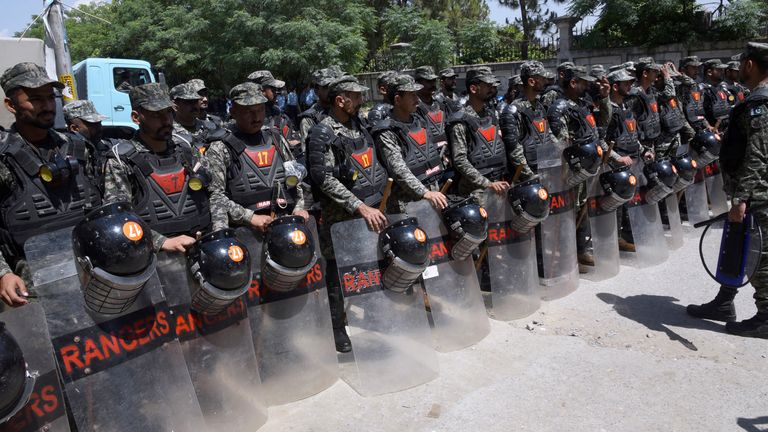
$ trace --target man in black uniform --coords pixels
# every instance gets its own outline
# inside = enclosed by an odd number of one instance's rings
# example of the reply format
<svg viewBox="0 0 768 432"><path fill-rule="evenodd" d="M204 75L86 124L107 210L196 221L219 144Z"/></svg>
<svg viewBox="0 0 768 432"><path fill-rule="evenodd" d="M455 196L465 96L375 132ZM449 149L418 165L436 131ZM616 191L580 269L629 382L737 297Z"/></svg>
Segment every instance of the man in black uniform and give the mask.
<svg viewBox="0 0 768 432"><path fill-rule="evenodd" d="M728 91L722 81L724 72L727 66L718 59L711 59L704 62L703 69L703 79L700 86L702 92L705 116L710 125L719 132L725 132L727 125L731 107L729 99L733 97Z"/></svg>
<svg viewBox="0 0 768 432"><path fill-rule="evenodd" d="M19 63L5 71L0 78L0 85L5 93L4 105L16 120L0 144L0 243L3 255L0 259L0 297L7 305L18 306L27 303L28 292L32 287L31 274L24 255L24 243L33 236L73 226L82 219L87 209L101 205L101 193L92 177L93 171L92 157L84 140L61 134L53 130L56 107L55 89L63 89L63 84L49 78L43 68L33 63Z"/></svg>

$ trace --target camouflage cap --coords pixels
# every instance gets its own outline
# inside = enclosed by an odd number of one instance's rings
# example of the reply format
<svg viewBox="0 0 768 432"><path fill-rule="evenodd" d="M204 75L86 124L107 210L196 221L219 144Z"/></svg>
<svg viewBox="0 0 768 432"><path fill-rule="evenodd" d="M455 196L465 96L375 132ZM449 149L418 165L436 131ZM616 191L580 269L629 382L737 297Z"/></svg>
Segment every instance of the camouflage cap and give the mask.
<svg viewBox="0 0 768 432"><path fill-rule="evenodd" d="M466 73L466 81L467 85L480 82L484 82L492 85L496 85L497 79L490 68L486 66L480 66L468 69Z"/></svg>
<svg viewBox="0 0 768 432"><path fill-rule="evenodd" d="M523 85L522 80L519 74L518 74L510 77L509 81L509 85L511 86L516 85Z"/></svg>
<svg viewBox="0 0 768 432"><path fill-rule="evenodd" d="M682 58L680 61L679 67L682 68L690 66L694 67L698 67L702 65L702 64L699 60L698 56L689 56Z"/></svg>
<svg viewBox="0 0 768 432"><path fill-rule="evenodd" d="M88 100L75 100L63 106L63 114L66 122L69 123L78 118L86 122L93 123L97 123L109 118L98 113L92 101Z"/></svg>
<svg viewBox="0 0 768 432"><path fill-rule="evenodd" d="M160 111L174 106L168 94L166 84L156 83L146 83L132 88L129 94L129 98L133 109L141 108L150 111Z"/></svg>
<svg viewBox="0 0 768 432"><path fill-rule="evenodd" d="M187 84L189 84L193 90L194 92L198 93L205 90L208 90L203 80L201 79L193 79L187 82Z"/></svg>
<svg viewBox="0 0 768 432"><path fill-rule="evenodd" d="M548 72L540 61L527 61L522 63L520 71L520 77L524 76L528 77L535 76L540 76L545 78L548 76Z"/></svg>
<svg viewBox="0 0 768 432"><path fill-rule="evenodd" d="M703 69L706 73L709 69L725 69L729 66L728 65L724 63L719 59L708 59L710 60L706 60L703 64Z"/></svg>
<svg viewBox="0 0 768 432"><path fill-rule="evenodd" d="M409 75L405 74L398 74L390 78L389 87L398 92L414 92L423 89L424 87L422 84L416 83L414 78Z"/></svg>
<svg viewBox="0 0 768 432"><path fill-rule="evenodd" d="M423 80L430 81L435 80L439 77L434 73L434 69L430 66L420 66L415 69L414 76L416 80Z"/></svg>
<svg viewBox="0 0 768 432"><path fill-rule="evenodd" d="M627 61L620 66L625 69L629 72L631 73L635 73L636 71L636 69L635 62L631 61Z"/></svg>
<svg viewBox="0 0 768 432"><path fill-rule="evenodd" d="M391 83L391 79L395 77L395 76L399 74L393 70L389 70L391 71L386 71L380 74L377 78L377 86L389 86Z"/></svg>
<svg viewBox="0 0 768 432"><path fill-rule="evenodd" d="M280 80L275 79L270 71L266 70L260 70L254 72L249 75L247 79L252 82L258 84L263 87L272 87L278 89L285 87L285 82Z"/></svg>
<svg viewBox="0 0 768 432"><path fill-rule="evenodd" d="M201 97L192 85L188 83L184 83L175 86L170 90L169 95L172 100L178 100L176 99L187 100L197 100L201 99Z"/></svg>
<svg viewBox="0 0 768 432"><path fill-rule="evenodd" d="M7 95L12 90L22 87L35 89L52 83L57 89L64 89L64 84L56 80L49 78L44 68L34 63L28 62L23 63L19 63L10 68L6 69L0 78L0 86Z"/></svg>
<svg viewBox="0 0 768 432"><path fill-rule="evenodd" d="M575 67L575 65L574 63L569 61L567 61L560 63L557 67L557 71L560 72Z"/></svg>
<svg viewBox="0 0 768 432"><path fill-rule="evenodd" d="M331 83L329 87L330 91L334 93L349 92L363 92L369 90L369 88L361 85L360 84L357 78L351 75L344 75L337 78Z"/></svg>
<svg viewBox="0 0 768 432"><path fill-rule="evenodd" d="M648 70L652 70L661 71L662 65L655 62L652 57L640 57L637 63L634 64L635 68L640 71Z"/></svg>
<svg viewBox="0 0 768 432"><path fill-rule="evenodd" d="M727 69L730 70L734 70L738 71L740 68L740 61L729 61L727 64Z"/></svg>
<svg viewBox="0 0 768 432"><path fill-rule="evenodd" d="M748 58L753 59L758 59L764 61L768 61L768 43L748 42L743 52L732 57L731 56L731 60L735 60L742 61Z"/></svg>
<svg viewBox="0 0 768 432"><path fill-rule="evenodd" d="M598 79L599 79L606 76L606 71L603 65L599 64L596 64L591 66L589 74L590 75Z"/></svg>
<svg viewBox="0 0 768 432"><path fill-rule="evenodd" d="M586 66L575 66L570 69L572 74L573 78L581 79L585 81L592 82L596 81L595 77L587 73Z"/></svg>
<svg viewBox="0 0 768 432"><path fill-rule="evenodd" d="M636 79L625 69L619 69L609 73L606 77L611 84L619 82L633 81Z"/></svg>
<svg viewBox="0 0 768 432"><path fill-rule="evenodd" d="M458 76L457 75L455 71L451 68L445 68L447 69L442 69L439 73L439 77L442 79L450 78L454 78Z"/></svg>
<svg viewBox="0 0 768 432"><path fill-rule="evenodd" d="M263 94L261 86L252 82L245 82L232 88L229 93L229 97L232 102L242 106L249 106L267 103L267 99Z"/></svg>
<svg viewBox="0 0 768 432"><path fill-rule="evenodd" d="M344 74L338 66L331 66L331 67L320 69L312 73L312 82L317 85L324 87L326 87L335 79Z"/></svg>

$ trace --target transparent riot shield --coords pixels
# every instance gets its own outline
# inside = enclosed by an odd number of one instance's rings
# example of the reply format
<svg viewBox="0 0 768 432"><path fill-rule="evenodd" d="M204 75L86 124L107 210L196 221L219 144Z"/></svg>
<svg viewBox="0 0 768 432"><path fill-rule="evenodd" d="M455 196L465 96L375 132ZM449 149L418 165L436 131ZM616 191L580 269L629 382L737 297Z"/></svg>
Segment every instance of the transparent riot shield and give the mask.
<svg viewBox="0 0 768 432"><path fill-rule="evenodd" d="M347 318L352 346L353 364L342 364L341 377L359 393L365 397L399 391L420 385L435 379L438 375L438 360L433 345L422 294L417 286L402 293L385 290L381 284L381 269L385 263L379 244L377 233L370 231L362 218L334 224L330 229L339 271L339 277L347 308ZM397 220L397 215L389 215L391 221Z"/></svg>
<svg viewBox="0 0 768 432"><path fill-rule="evenodd" d="M247 296L248 313L260 372L265 395L270 406L283 404L303 399L321 392L338 381L339 374L325 282L325 262L321 257L315 220L311 218L307 223L314 237L317 254L320 258L298 289L288 293L266 292L261 288L260 273L262 256L263 236L248 228L238 228L237 235L248 247L252 258L253 282Z"/></svg>
<svg viewBox="0 0 768 432"><path fill-rule="evenodd" d="M693 225L709 219L709 208L706 183L704 181L704 169L699 169L694 178L694 183L688 186L684 192L687 216L689 223Z"/></svg>
<svg viewBox="0 0 768 432"><path fill-rule="evenodd" d="M643 173L643 160L638 160L632 167L632 171L638 179L639 188L636 194L626 205L635 246L637 252L626 252L621 254L622 258L626 258L630 264L642 268L659 264L667 260L669 253L665 238L658 205L648 203L645 199L647 181Z"/></svg>
<svg viewBox="0 0 768 432"><path fill-rule="evenodd" d="M679 208L679 201L676 193L673 192L663 200L666 206L668 224L665 227L665 235L668 246L670 250L676 250L681 248L684 242L683 231Z"/></svg>
<svg viewBox="0 0 768 432"><path fill-rule="evenodd" d="M267 411L258 371L245 304L241 298L216 315L205 315L192 310L191 305L196 282L188 270L185 256L181 254L160 253L158 257L157 273L168 301L174 325L208 430L252 431L257 429L267 421Z"/></svg>
<svg viewBox="0 0 768 432"><path fill-rule="evenodd" d="M78 430L121 431L158 430L200 430L204 421L176 333L174 317L164 297L156 274L150 278L132 306L123 313L109 316L96 314L86 308L72 252L71 229L65 229L30 238L24 247L32 272L33 280L44 309L57 365Z"/></svg>
<svg viewBox="0 0 768 432"><path fill-rule="evenodd" d="M23 307L7 310L0 315L0 319L19 344L23 354L29 376L34 381L33 388L26 390L22 400L27 400L25 406L0 426L0 430L21 432L44 431L57 432L70 430L65 410L65 403L60 382L58 378L50 339L42 306L38 303L32 303Z"/></svg>
<svg viewBox="0 0 768 432"><path fill-rule="evenodd" d="M485 197L489 223L487 246L487 256L490 273L492 314L493 319L505 321L526 317L534 312L540 307L539 280L536 268L536 248L533 230L523 234L514 230L510 223L513 217L513 211L506 197L490 192Z"/></svg>
<svg viewBox="0 0 768 432"><path fill-rule="evenodd" d="M428 296L434 327L432 333L436 350L443 352L454 351L475 344L490 333L490 326L486 313L473 260L469 257L460 261L452 259L449 247L450 241L448 229L443 225L441 214L432 207L429 202L422 200L408 204L406 213L419 219L419 225L427 234L430 240L430 254L431 264L424 273L423 284Z"/></svg>
<svg viewBox="0 0 768 432"><path fill-rule="evenodd" d="M704 174L710 205L713 215L719 215L729 211L726 195L724 189L724 183L719 164L719 160L711 163L704 168Z"/></svg>
<svg viewBox="0 0 768 432"><path fill-rule="evenodd" d="M606 211L600 204L600 198L604 193L598 179L589 179L588 184L588 196L586 216L590 225L590 232L593 249L594 266L584 266L588 272L582 276L589 280L598 281L609 279L617 275L620 269L619 260L618 237L616 210Z"/></svg>

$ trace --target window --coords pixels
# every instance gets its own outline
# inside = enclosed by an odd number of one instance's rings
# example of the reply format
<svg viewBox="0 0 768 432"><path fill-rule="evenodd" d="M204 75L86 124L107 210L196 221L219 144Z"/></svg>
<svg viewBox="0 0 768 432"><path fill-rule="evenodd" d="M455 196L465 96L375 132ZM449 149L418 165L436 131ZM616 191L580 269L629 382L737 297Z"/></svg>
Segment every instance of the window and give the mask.
<svg viewBox="0 0 768 432"><path fill-rule="evenodd" d="M113 68L113 78L115 89L121 92L128 93L133 87L151 82L151 79L149 73L146 69L136 68L121 68Z"/></svg>

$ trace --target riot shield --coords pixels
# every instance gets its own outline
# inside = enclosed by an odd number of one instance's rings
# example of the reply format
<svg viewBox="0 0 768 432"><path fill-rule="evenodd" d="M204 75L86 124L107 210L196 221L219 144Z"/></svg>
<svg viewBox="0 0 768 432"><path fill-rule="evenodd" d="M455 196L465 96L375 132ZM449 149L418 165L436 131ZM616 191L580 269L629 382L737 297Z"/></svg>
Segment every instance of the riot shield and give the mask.
<svg viewBox="0 0 768 432"><path fill-rule="evenodd" d="M354 364L342 364L341 374L343 379L359 393L365 397L399 391L420 385L438 377L438 359L434 350L422 293L417 287L399 293L384 289L382 285L382 269L385 264L384 256L379 246L379 235L369 230L363 218L333 224L331 231L340 282L347 305L347 316ZM388 215L391 221L397 220L398 215Z"/></svg>
<svg viewBox="0 0 768 432"><path fill-rule="evenodd" d="M109 316L100 315L87 309L74 261L70 228L32 237L25 245L26 255L32 271L33 279L44 309L56 361L75 422L79 430L120 431L132 430L200 430L203 418L177 336L172 312L165 299L156 275L151 277L131 307L123 313Z"/></svg>
<svg viewBox="0 0 768 432"><path fill-rule="evenodd" d="M590 232L593 249L594 266L584 266L587 271L583 276L587 280L599 281L611 278L617 275L620 269L619 260L617 220L615 208L610 211L611 206L604 206L601 199L605 193L599 181L589 180L588 185L587 217L590 228Z"/></svg>
<svg viewBox="0 0 768 432"><path fill-rule="evenodd" d="M669 256L660 216L659 207L655 203L649 204L645 199L645 194L647 190L647 181L643 172L643 160L638 160L632 167L632 171L638 179L639 188L635 195L626 205L635 246L637 252L624 252L620 255L634 266L642 268L659 264L665 261Z"/></svg>
<svg viewBox="0 0 768 432"><path fill-rule="evenodd" d="M668 224L665 227L665 235L668 247L672 250L680 249L683 245L683 231L679 208L679 201L676 193L672 193L663 200L666 206Z"/></svg>
<svg viewBox="0 0 768 432"><path fill-rule="evenodd" d="M70 431L60 382L58 378L53 355L53 350L42 307L39 303L32 303L23 307L7 310L0 315L0 319L19 344L27 364L27 371L34 383L25 393L20 401L28 401L21 409L4 423L0 423L0 430L17 432L48 431Z"/></svg>
<svg viewBox="0 0 768 432"><path fill-rule="evenodd" d="M434 327L432 333L436 350L443 352L454 351L475 344L484 338L490 331L490 325L485 310L477 276L471 256L461 260L453 259L449 250L449 233L442 220L441 214L432 207L429 202L423 200L409 203L407 207L407 215L416 217L419 221L419 226L425 231L430 240L430 265L424 273L423 284L428 296Z"/></svg>
<svg viewBox="0 0 768 432"><path fill-rule="evenodd" d="M563 163L563 152L565 144L556 139L552 146L540 146L537 151L538 161L538 171L542 184L549 192L551 199L550 214L537 229L540 253L539 259L540 295L543 300L551 300L566 296L577 289L579 281L577 258L575 208L576 195L574 189L568 187L565 179L569 177L567 164Z"/></svg>
<svg viewBox="0 0 768 432"><path fill-rule="evenodd" d="M748 284L760 264L762 253L763 233L753 216L748 212L743 223L738 224L729 222L724 214L715 221L707 225L702 232L699 244L699 252L702 263L707 273L717 282L725 286L738 288Z"/></svg>
<svg viewBox="0 0 768 432"><path fill-rule="evenodd" d="M684 192L688 222L692 225L705 221L709 219L709 208L706 183L704 181L704 169L698 170L694 179L694 183L687 187Z"/></svg>
<svg viewBox="0 0 768 432"><path fill-rule="evenodd" d="M252 431L257 429L267 421L267 410L261 385L244 300L238 299L216 315L201 314L192 308L192 293L197 290L197 283L188 270L185 256L181 254L160 253L158 257L157 273L167 299L189 373L207 426L209 430Z"/></svg>
<svg viewBox="0 0 768 432"><path fill-rule="evenodd" d="M536 246L534 240L534 229L524 234L512 229L511 222L513 215L512 209L506 197L488 191L485 198L489 221L487 245L487 256L490 274L491 292L492 318L505 321L526 317L534 312L540 307L539 282L536 266Z"/></svg>
<svg viewBox="0 0 768 432"><path fill-rule="evenodd" d="M729 210L726 195L724 189L724 182L719 165L719 161L715 161L706 166L703 171L711 210L713 215L718 215L726 212Z"/></svg>
<svg viewBox="0 0 768 432"><path fill-rule="evenodd" d="M325 262L320 258L298 289L285 293L264 291L260 276L263 242L263 235L248 228L239 228L236 235L248 246L253 264L253 282L247 296L248 313L263 387L270 406L283 404L303 399L325 390L338 380L339 375L327 294L325 284ZM315 220L311 218L306 222L314 237L317 256L321 258Z"/></svg>

